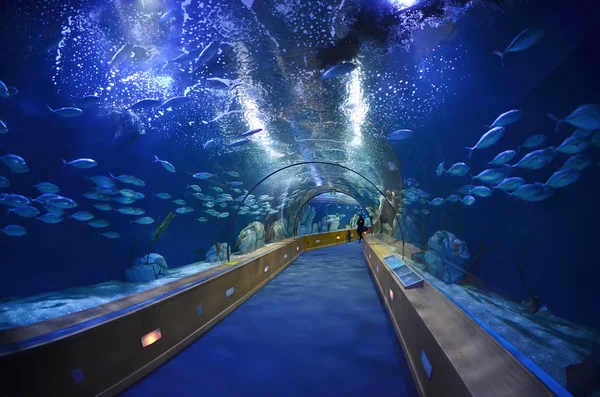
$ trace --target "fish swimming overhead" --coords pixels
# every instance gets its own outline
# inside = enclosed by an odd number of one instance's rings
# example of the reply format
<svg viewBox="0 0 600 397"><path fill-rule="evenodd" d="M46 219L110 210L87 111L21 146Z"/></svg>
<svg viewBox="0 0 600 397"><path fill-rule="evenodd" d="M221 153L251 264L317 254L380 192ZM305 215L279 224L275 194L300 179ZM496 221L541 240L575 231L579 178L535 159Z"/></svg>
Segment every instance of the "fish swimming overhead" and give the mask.
<svg viewBox="0 0 600 397"><path fill-rule="evenodd" d="M41 182L32 186L34 187L42 193L57 193L61 190L57 186L51 183L45 182Z"/></svg>
<svg viewBox="0 0 600 397"><path fill-rule="evenodd" d="M527 169L536 170L543 168L551 163L553 150L550 150L550 148L544 148L546 149L541 149L531 152L526 155L520 160L511 167L516 168L523 168Z"/></svg>
<svg viewBox="0 0 600 397"><path fill-rule="evenodd" d="M181 64L192 61L197 58L200 54L202 50L200 48L196 48L182 54L181 54L169 62L172 63L176 63Z"/></svg>
<svg viewBox="0 0 600 397"><path fill-rule="evenodd" d="M483 171L479 174L473 178L473 180L478 179L483 182L491 184L498 184L510 174L512 170L510 166L506 166L504 167L491 169L487 169Z"/></svg>
<svg viewBox="0 0 600 397"><path fill-rule="evenodd" d="M194 71L197 71L200 67L209 62L218 51L221 43L217 41L213 41L206 46L195 61L194 66Z"/></svg>
<svg viewBox="0 0 600 397"><path fill-rule="evenodd" d="M435 198L428 204L434 205L432 206L437 206L441 205L444 201L444 200L445 199L437 197L439 198Z"/></svg>
<svg viewBox="0 0 600 397"><path fill-rule="evenodd" d="M507 178L505 179L496 186L495 185L494 189L499 189L506 192L517 189L519 187L525 183L525 179L518 177L510 177L512 178Z"/></svg>
<svg viewBox="0 0 600 397"><path fill-rule="evenodd" d="M216 176L216 174L212 174L207 172L200 172L192 175L193 178L201 180L205 180L210 178Z"/></svg>
<svg viewBox="0 0 600 397"><path fill-rule="evenodd" d="M498 154L493 160L488 163L490 165L502 165L507 163L513 159L516 155L516 151L512 150L508 150Z"/></svg>
<svg viewBox="0 0 600 397"><path fill-rule="evenodd" d="M10 187L10 182L6 177L2 176L0 176L0 188L5 188Z"/></svg>
<svg viewBox="0 0 600 397"><path fill-rule="evenodd" d="M469 171L470 170L468 166L463 162L453 164L446 172L450 175L455 176L462 176L466 175Z"/></svg>
<svg viewBox="0 0 600 397"><path fill-rule="evenodd" d="M522 200L532 202L541 201L546 199L550 197L554 193L553 189L538 182L532 184L525 184L516 189L515 191L509 194L509 196L514 196Z"/></svg>
<svg viewBox="0 0 600 397"><path fill-rule="evenodd" d="M154 157L155 158L154 162L159 162L162 166L163 168L169 172L174 173L176 172L175 168L170 162L163 160L159 159L155 154Z"/></svg>
<svg viewBox="0 0 600 397"><path fill-rule="evenodd" d="M203 148L205 150L209 150L216 147L217 145L216 143L212 138L204 143Z"/></svg>
<svg viewBox="0 0 600 397"><path fill-rule="evenodd" d="M387 136L387 140L394 141L398 141L407 139L411 138L414 134L413 130L407 129L401 129L393 132L388 135Z"/></svg>
<svg viewBox="0 0 600 397"><path fill-rule="evenodd" d="M523 112L519 110L515 109L514 110L510 110L504 113L497 117L497 118L492 124L489 128L500 127L504 127L508 125L513 124L519 121L522 117Z"/></svg>
<svg viewBox="0 0 600 397"><path fill-rule="evenodd" d="M444 161L443 161L437 166L436 171L436 176L441 176L445 170L444 169Z"/></svg>
<svg viewBox="0 0 600 397"><path fill-rule="evenodd" d="M94 167L98 165L98 164L95 160L87 158L81 158L68 162L62 158L62 161L64 166L69 165L76 168L86 169Z"/></svg>
<svg viewBox="0 0 600 397"><path fill-rule="evenodd" d="M551 175L547 181L544 185L553 188L559 188L567 186L575 182L580 177L581 173L580 171L574 168L564 168Z"/></svg>
<svg viewBox="0 0 600 397"><path fill-rule="evenodd" d="M8 209L7 213L7 217L10 213L13 213L21 217L26 217L30 218L33 217L37 217L40 213L38 209L34 207L28 205L24 205L24 206L15 207Z"/></svg>
<svg viewBox="0 0 600 397"><path fill-rule="evenodd" d="M62 222L64 219L63 215L59 213L52 212L48 212L44 214L36 218L36 219L41 221L47 224L56 224Z"/></svg>
<svg viewBox="0 0 600 397"><path fill-rule="evenodd" d="M469 206L475 203L475 201L476 201L474 197L470 195L465 195L461 201L461 203L467 206Z"/></svg>
<svg viewBox="0 0 600 397"><path fill-rule="evenodd" d="M114 55L108 63L111 69L117 68L119 66L126 60L130 57L134 47L132 44L127 43L120 48Z"/></svg>
<svg viewBox="0 0 600 397"><path fill-rule="evenodd" d="M589 157L584 154L576 154L568 159L564 164L562 168L573 168L580 171L584 170L592 164L592 162L589 158Z"/></svg>
<svg viewBox="0 0 600 397"><path fill-rule="evenodd" d="M453 202L457 202L461 200L459 196L455 194L451 194L446 200L446 201Z"/></svg>
<svg viewBox="0 0 600 397"><path fill-rule="evenodd" d="M157 107L154 113L156 114L160 109L162 109L175 108L183 105L188 103L188 102L192 101L192 98L184 96L176 96L178 97L173 97L167 100Z"/></svg>
<svg viewBox="0 0 600 397"><path fill-rule="evenodd" d="M8 225L1 229L0 230L4 235L16 237L24 236L27 232L25 228L21 226L17 225Z"/></svg>
<svg viewBox="0 0 600 397"><path fill-rule="evenodd" d="M79 211L69 216L72 218L78 221L88 221L94 218L94 215L88 211Z"/></svg>
<svg viewBox="0 0 600 397"><path fill-rule="evenodd" d="M492 195L493 194L493 190L485 186L478 186L474 188L468 193L471 195L479 197L488 197Z"/></svg>
<svg viewBox="0 0 600 397"><path fill-rule="evenodd" d="M8 128L6 124L3 120L0 120L0 134L7 134L8 132Z"/></svg>
<svg viewBox="0 0 600 397"><path fill-rule="evenodd" d="M530 48L538 42L539 42L544 35L545 31L542 29L528 28L523 31L513 39L513 40L503 52L497 51L492 52L499 56L501 60L501 65L504 66L504 56L508 53L518 52L523 51Z"/></svg>
<svg viewBox="0 0 600 397"><path fill-rule="evenodd" d="M565 139L561 145L555 150L570 155L579 153L587 149L589 145L589 141L585 138L571 136Z"/></svg>
<svg viewBox="0 0 600 397"><path fill-rule="evenodd" d="M357 67L357 66L351 63L343 63L341 64L335 65L330 68L326 71L325 71L321 77L321 80L326 80L336 78L350 73L354 71Z"/></svg>
<svg viewBox="0 0 600 397"><path fill-rule="evenodd" d="M547 138L547 136L543 134L537 134L527 138L522 145L518 146L517 147L517 153L519 152L521 147L528 148L536 148L542 146L545 142Z"/></svg>
<svg viewBox="0 0 600 397"><path fill-rule="evenodd" d="M255 128L257 129L252 129L245 132L240 135L242 137L247 137L258 133L264 130L262 129L264 128Z"/></svg>
<svg viewBox="0 0 600 397"><path fill-rule="evenodd" d="M473 147L466 147L469 151L468 159L470 159L472 155L472 151L477 149L481 149L489 147L496 143L505 133L505 127L495 127L487 131Z"/></svg>
<svg viewBox="0 0 600 397"><path fill-rule="evenodd" d="M81 107L86 108L98 105L98 104L101 100L102 99L98 96L94 95L88 95L81 98L76 101L77 106Z"/></svg>
<svg viewBox="0 0 600 397"><path fill-rule="evenodd" d="M132 110L150 109L161 105L163 102L162 100L151 98L147 98L139 101L128 107L127 109Z"/></svg>
<svg viewBox="0 0 600 397"><path fill-rule="evenodd" d="M53 113L58 115L64 118L70 118L80 116L84 113L81 109L74 107L65 107L57 109L53 109L48 105L47 104L48 109Z"/></svg>
<svg viewBox="0 0 600 397"><path fill-rule="evenodd" d="M556 123L556 133L562 123L567 123L578 128L589 130L593 130L600 129L600 104L587 104L578 107L578 108L565 118L562 120L548 112L548 116Z"/></svg>

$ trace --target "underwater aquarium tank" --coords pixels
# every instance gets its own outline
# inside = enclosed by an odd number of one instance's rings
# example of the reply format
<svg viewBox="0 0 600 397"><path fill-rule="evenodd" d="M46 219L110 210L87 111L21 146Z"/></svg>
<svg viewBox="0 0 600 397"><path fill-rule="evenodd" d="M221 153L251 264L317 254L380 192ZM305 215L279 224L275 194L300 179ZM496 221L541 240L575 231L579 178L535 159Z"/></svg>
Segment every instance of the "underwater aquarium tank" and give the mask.
<svg viewBox="0 0 600 397"><path fill-rule="evenodd" d="M356 228L355 217L362 213L376 238L396 251L419 274L511 348L519 358L540 369L575 396L600 395L600 348L596 328L600 320L597 286L600 279L598 237L600 186L600 28L596 21L600 6L592 1L520 0L143 0L23 1L9 0L2 3L0 87L0 331L27 326L108 303L214 267L296 235Z"/></svg>

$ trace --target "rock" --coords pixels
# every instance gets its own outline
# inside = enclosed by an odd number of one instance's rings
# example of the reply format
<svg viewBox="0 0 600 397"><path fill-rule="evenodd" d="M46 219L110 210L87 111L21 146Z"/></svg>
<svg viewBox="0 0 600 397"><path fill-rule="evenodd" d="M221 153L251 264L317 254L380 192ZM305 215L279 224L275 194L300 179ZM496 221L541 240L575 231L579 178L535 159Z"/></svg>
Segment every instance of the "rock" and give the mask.
<svg viewBox="0 0 600 397"><path fill-rule="evenodd" d="M342 218L335 215L326 215L321 219L320 226L320 232L325 232L338 230L341 219Z"/></svg>
<svg viewBox="0 0 600 397"><path fill-rule="evenodd" d="M391 236L393 233L392 227L388 224L387 223L383 223L382 227L382 231L381 232L387 235Z"/></svg>
<svg viewBox="0 0 600 397"><path fill-rule="evenodd" d="M422 247L422 244L420 236L420 230L418 226L417 222L414 217L409 216L405 216L407 217L400 221L400 227L402 227L402 233L398 227L394 230L393 237L399 240L402 240L402 234L403 232L405 242L413 244L419 247Z"/></svg>
<svg viewBox="0 0 600 397"><path fill-rule="evenodd" d="M308 234L312 233L313 225L313 221L315 217L316 213L315 208L307 204L303 209L298 225L298 235Z"/></svg>
<svg viewBox="0 0 600 397"><path fill-rule="evenodd" d="M229 248L227 243L219 243L218 250L215 244L209 249L205 256L205 262L221 262L227 260L227 252Z"/></svg>
<svg viewBox="0 0 600 397"><path fill-rule="evenodd" d="M312 233L319 233L320 228L320 224L318 223L314 223L312 229Z"/></svg>
<svg viewBox="0 0 600 397"><path fill-rule="evenodd" d="M263 247L265 243L265 233L263 224L255 221L251 223L240 232L237 239L236 246L240 252L243 254L254 251L259 248Z"/></svg>
<svg viewBox="0 0 600 397"><path fill-rule="evenodd" d="M350 228L356 229L355 228L357 227L358 215L355 215L351 217L350 222Z"/></svg>
<svg viewBox="0 0 600 397"><path fill-rule="evenodd" d="M453 234L447 231L439 230L428 240L428 248L425 254L425 263L427 268L427 272L439 279L447 284L453 284L461 280L466 276L467 270L467 266L470 260L470 255L468 251L466 243L460 240ZM452 246L454 241L455 247Z"/></svg>
<svg viewBox="0 0 600 397"><path fill-rule="evenodd" d="M267 230L265 240L269 243L280 241L287 237L286 227L286 223L284 219L279 219L271 224Z"/></svg>
<svg viewBox="0 0 600 397"><path fill-rule="evenodd" d="M131 282L146 282L155 280L167 274L168 270L168 266L164 257L156 253L151 253L144 256L137 258L130 267L125 270L125 280Z"/></svg>

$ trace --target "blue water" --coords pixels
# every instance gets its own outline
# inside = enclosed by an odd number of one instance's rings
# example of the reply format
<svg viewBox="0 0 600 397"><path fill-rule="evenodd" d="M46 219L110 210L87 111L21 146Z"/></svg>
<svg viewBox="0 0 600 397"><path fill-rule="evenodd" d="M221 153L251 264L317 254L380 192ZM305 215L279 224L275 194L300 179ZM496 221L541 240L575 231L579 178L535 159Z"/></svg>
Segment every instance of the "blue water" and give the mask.
<svg viewBox="0 0 600 397"><path fill-rule="evenodd" d="M205 394L213 396L229 396L239 394L269 396L313 396L330 395L359 396L379 394L399 396L416 396L417 392L395 333L364 260L361 243L352 242L305 253L285 270L242 305L190 346L122 394L124 396L193 396L200 390Z"/></svg>

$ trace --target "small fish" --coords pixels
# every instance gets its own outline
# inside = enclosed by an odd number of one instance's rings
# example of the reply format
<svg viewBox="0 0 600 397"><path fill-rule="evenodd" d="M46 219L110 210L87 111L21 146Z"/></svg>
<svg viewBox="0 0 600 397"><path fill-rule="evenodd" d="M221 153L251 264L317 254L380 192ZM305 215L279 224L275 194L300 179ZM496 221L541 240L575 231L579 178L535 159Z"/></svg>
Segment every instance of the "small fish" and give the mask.
<svg viewBox="0 0 600 397"><path fill-rule="evenodd" d="M584 154L576 154L568 159L564 164L562 168L572 168L581 171L589 167L593 162Z"/></svg>
<svg viewBox="0 0 600 397"><path fill-rule="evenodd" d="M122 196L127 197L134 197L136 194L136 192L130 189L121 189L119 192Z"/></svg>
<svg viewBox="0 0 600 397"><path fill-rule="evenodd" d="M10 182L6 177L2 176L0 176L0 188L6 188L11 186Z"/></svg>
<svg viewBox="0 0 600 397"><path fill-rule="evenodd" d="M244 138L237 140L226 145L229 147L236 147L241 146L247 144L251 142L252 141L247 138Z"/></svg>
<svg viewBox="0 0 600 397"><path fill-rule="evenodd" d="M210 61L214 55L216 55L219 49L221 42L215 41L208 44L202 51L198 57L195 61L194 66L194 71L198 70L202 66Z"/></svg>
<svg viewBox="0 0 600 397"><path fill-rule="evenodd" d="M343 63L341 64L335 65L330 68L326 71L325 71L321 77L321 80L326 80L334 78L337 78L350 73L354 71L358 67L351 63Z"/></svg>
<svg viewBox="0 0 600 397"><path fill-rule="evenodd" d="M459 162L454 164L445 172L453 176L458 176L458 177L466 175L469 171L470 170L468 166L463 162Z"/></svg>
<svg viewBox="0 0 600 397"><path fill-rule="evenodd" d="M103 219L94 219L89 222L86 224L94 228L103 228L109 226L110 223L107 221Z"/></svg>
<svg viewBox="0 0 600 397"><path fill-rule="evenodd" d="M543 168L551 162L552 158L553 148L547 148L543 149L540 149L529 153L525 156L518 162L511 167L515 168L523 168L527 169L536 170Z"/></svg>
<svg viewBox="0 0 600 397"><path fill-rule="evenodd" d="M69 209L77 207L78 205L76 202L71 199L66 197L59 196L53 199L52 199L47 202L50 206L62 209Z"/></svg>
<svg viewBox="0 0 600 397"><path fill-rule="evenodd" d="M394 162L390 162L389 161L388 166L390 170L390 171L394 171L398 169L397 166Z"/></svg>
<svg viewBox="0 0 600 397"><path fill-rule="evenodd" d="M518 122L522 117L522 111L515 109L514 110L510 110L500 115L492 124L489 128L500 127L505 127L511 124Z"/></svg>
<svg viewBox="0 0 600 397"><path fill-rule="evenodd" d="M224 171L224 173L232 177L238 177L240 176L238 172L234 171Z"/></svg>
<svg viewBox="0 0 600 397"><path fill-rule="evenodd" d="M219 193L223 193L223 189L219 187L214 186L210 186L211 189Z"/></svg>
<svg viewBox="0 0 600 397"><path fill-rule="evenodd" d="M207 141L206 141L203 146L204 151L205 150L209 150L216 147L217 146L216 142L212 139Z"/></svg>
<svg viewBox="0 0 600 397"><path fill-rule="evenodd" d="M436 171L436 176L441 176L445 170L444 169L444 162L446 161L443 161L437 166Z"/></svg>
<svg viewBox="0 0 600 397"><path fill-rule="evenodd" d="M92 191L90 192L86 192L81 195L91 200L102 201L109 201L110 197L102 193L96 191Z"/></svg>
<svg viewBox="0 0 600 397"><path fill-rule="evenodd" d="M10 168L14 166L18 166L26 164L25 160L21 157L17 155L12 154L8 154L6 155L0 156L0 160L6 165Z"/></svg>
<svg viewBox="0 0 600 397"><path fill-rule="evenodd" d="M116 52L108 63L111 69L115 69L116 68L129 58L130 58L133 51L134 46L132 44L126 43Z"/></svg>
<svg viewBox="0 0 600 397"><path fill-rule="evenodd" d="M64 219L63 215L59 213L52 212L48 212L36 218L37 219L45 223L50 224L56 224L62 222Z"/></svg>
<svg viewBox="0 0 600 397"><path fill-rule="evenodd" d="M83 114L83 110L80 109L75 107L65 107L57 109L53 109L48 105L47 104L48 109L53 113L56 114L61 117L66 118L71 118L80 116Z"/></svg>
<svg viewBox="0 0 600 397"><path fill-rule="evenodd" d="M532 202L541 201L550 197L554 192L553 188L548 187L543 184L537 182L533 184L525 184L516 189L515 191L509 194L509 196L513 196L518 198L522 200Z"/></svg>
<svg viewBox="0 0 600 397"><path fill-rule="evenodd" d="M178 200L173 200L173 204L174 203L178 205L186 205L186 201L182 199L176 199Z"/></svg>
<svg viewBox="0 0 600 397"><path fill-rule="evenodd" d="M176 96L178 97L173 97L169 99L164 102L155 110L155 114L161 109L166 109L170 108L172 109L183 105L186 104L192 100L192 98L184 96Z"/></svg>
<svg viewBox="0 0 600 397"><path fill-rule="evenodd" d="M172 164L167 161L159 159L155 154L154 157L155 158L154 162L159 162L163 167L163 168L169 172L174 173L176 172L175 168Z"/></svg>
<svg viewBox="0 0 600 397"><path fill-rule="evenodd" d="M469 192L470 194L471 195L479 197L488 197L492 195L493 194L493 190L485 186L477 186Z"/></svg>
<svg viewBox="0 0 600 397"><path fill-rule="evenodd" d="M51 183L45 182L41 182L32 186L34 187L42 193L59 193L60 189L55 185Z"/></svg>
<svg viewBox="0 0 600 397"><path fill-rule="evenodd" d="M447 201L453 202L457 202L461 200L459 196L455 194L451 194L446 200Z"/></svg>
<svg viewBox="0 0 600 397"><path fill-rule="evenodd" d="M131 110L135 110L148 109L156 107L162 104L163 102L162 100L151 98L147 98L139 101L128 107L127 109Z"/></svg>
<svg viewBox="0 0 600 397"><path fill-rule="evenodd" d="M3 120L0 120L0 134L7 134L8 132L8 128L6 124Z"/></svg>
<svg viewBox="0 0 600 397"><path fill-rule="evenodd" d="M407 129L401 129L393 132L387 135L387 140L395 141L404 140L411 138L414 134L413 130Z"/></svg>
<svg viewBox="0 0 600 397"><path fill-rule="evenodd" d="M544 29L535 29L529 28L524 30L519 34L513 40L503 52L497 51L492 52L499 56L501 60L501 65L504 66L504 56L508 53L518 52L523 51L530 48L534 45L541 40L545 33Z"/></svg>
<svg viewBox="0 0 600 397"><path fill-rule="evenodd" d="M48 204L43 207L49 212L59 214L61 215L65 213L65 210L60 208L54 207Z"/></svg>
<svg viewBox="0 0 600 397"><path fill-rule="evenodd" d="M508 166L505 167L492 169L487 169L483 171L479 174L473 178L473 180L477 179L483 182L493 184L498 184L503 180L511 173L512 169Z"/></svg>
<svg viewBox="0 0 600 397"><path fill-rule="evenodd" d="M12 236L16 237L23 236L28 233L27 232L25 228L21 226L17 225L8 225L1 229L2 233L3 233L8 236Z"/></svg>
<svg viewBox="0 0 600 397"><path fill-rule="evenodd" d="M137 178L133 176L124 174L119 176L115 176L111 173L110 172L110 177L119 181L123 183L132 184L137 180Z"/></svg>
<svg viewBox="0 0 600 397"><path fill-rule="evenodd" d="M551 175L547 181L544 185L555 189L567 186L573 183L578 180L581 174L579 170L572 168L564 168Z"/></svg>
<svg viewBox="0 0 600 397"><path fill-rule="evenodd" d="M122 204L131 204L135 202L137 200L133 197L119 196L113 199L115 200L115 201Z"/></svg>
<svg viewBox="0 0 600 397"><path fill-rule="evenodd" d="M103 176L95 176L89 177L85 177L86 181L88 179L98 186L116 186L113 180L110 178Z"/></svg>
<svg viewBox="0 0 600 397"><path fill-rule="evenodd" d="M118 232L114 231L108 231L110 232L105 232L101 234L103 236L110 239L117 239L121 237L121 236Z"/></svg>
<svg viewBox="0 0 600 397"><path fill-rule="evenodd" d="M140 216L138 215L143 215L145 212L145 210L140 208L133 208L131 215Z"/></svg>
<svg viewBox="0 0 600 397"><path fill-rule="evenodd" d="M139 218L133 221L129 221L132 223L134 223L142 225L148 225L154 223L155 221L153 218L149 217L146 216L146 217Z"/></svg>
<svg viewBox="0 0 600 397"><path fill-rule="evenodd" d="M204 217L201 217L197 218L197 221L201 223L209 221L208 220L208 219Z"/></svg>
<svg viewBox="0 0 600 397"><path fill-rule="evenodd" d="M238 187L243 185L243 182L239 181L227 181L226 183L230 185L231 186Z"/></svg>
<svg viewBox="0 0 600 397"><path fill-rule="evenodd" d="M87 158L81 158L68 162L62 158L62 161L64 166L70 165L71 166L77 168L85 169L92 168L98 165L98 164L95 160Z"/></svg>
<svg viewBox="0 0 600 397"><path fill-rule="evenodd" d="M428 204L434 205L432 206L437 206L441 205L444 201L444 200L445 199L437 197L439 198L435 198Z"/></svg>
<svg viewBox="0 0 600 397"><path fill-rule="evenodd" d="M203 180L208 179L214 176L216 176L216 174L212 174L207 172L202 172L194 174L193 173L193 178Z"/></svg>
<svg viewBox="0 0 600 397"><path fill-rule="evenodd" d="M221 208L225 208L227 207L227 203L219 203L219 205Z"/></svg>
<svg viewBox="0 0 600 397"><path fill-rule="evenodd" d="M475 201L476 201L474 197L469 195L465 195L461 201L461 203L467 206L469 206L475 203Z"/></svg>
<svg viewBox="0 0 600 397"><path fill-rule="evenodd" d="M95 190L100 193L107 195L115 195L119 194L119 190L115 187L113 186L97 186Z"/></svg>
<svg viewBox="0 0 600 397"><path fill-rule="evenodd" d="M506 192L517 189L519 187L525 183L525 179L518 177L510 177L512 178L507 178L505 179L496 186L495 185L494 189L498 189Z"/></svg>
<svg viewBox="0 0 600 397"><path fill-rule="evenodd" d="M25 217L29 218L33 217L37 217L40 213L38 209L34 207L27 205L23 205L25 206L13 207L15 208L10 208L7 213L7 217L10 213L13 213L21 217Z"/></svg>
<svg viewBox="0 0 600 397"><path fill-rule="evenodd" d="M190 189L191 189L197 192L201 192L202 190L200 186L196 185L187 185L187 188Z"/></svg>
<svg viewBox="0 0 600 397"><path fill-rule="evenodd" d="M587 149L589 145L589 141L585 138L573 137L572 136L565 139L561 145L555 150L570 155L579 153Z"/></svg>
<svg viewBox="0 0 600 397"><path fill-rule="evenodd" d="M94 218L94 215L88 211L79 211L69 216L72 218L78 221L88 221Z"/></svg>
<svg viewBox="0 0 600 397"><path fill-rule="evenodd" d="M600 104L586 104L579 107L568 116L562 120L552 114L548 113L548 115L556 124L555 132L557 132L562 124L567 123L575 127L590 130L600 129Z"/></svg>
<svg viewBox="0 0 600 397"><path fill-rule="evenodd" d="M42 204L44 204L49 201L55 198L60 197L56 194L49 193L43 194L42 194L36 198L30 201L35 202Z"/></svg>
<svg viewBox="0 0 600 397"><path fill-rule="evenodd" d="M589 130L581 128L579 128L570 135L573 137L586 138L590 138L594 133L596 131L592 130Z"/></svg>
<svg viewBox="0 0 600 397"><path fill-rule="evenodd" d="M99 210L104 211L112 211L113 209L113 208L110 204L106 203L96 203L98 204L94 204L94 207Z"/></svg>
<svg viewBox="0 0 600 397"><path fill-rule="evenodd" d="M422 215L429 215L430 213L431 212L427 209L421 209L420 212Z"/></svg>
<svg viewBox="0 0 600 397"><path fill-rule="evenodd" d="M83 108L86 108L98 105L99 101L100 102L101 98L95 95L89 95L81 98L76 101L77 105Z"/></svg>
<svg viewBox="0 0 600 397"><path fill-rule="evenodd" d="M221 218L225 218L229 216L230 214L228 212L225 212L221 213L216 217Z"/></svg>
<svg viewBox="0 0 600 397"><path fill-rule="evenodd" d="M528 148L530 149L539 147L543 145L547 139L547 136L543 134L538 134L529 137L525 140L523 144L519 146L517 146L517 153L520 151L521 147Z"/></svg>
<svg viewBox="0 0 600 397"><path fill-rule="evenodd" d="M171 197L172 196L168 193L154 193L154 196L160 199L170 199Z"/></svg>
<svg viewBox="0 0 600 397"><path fill-rule="evenodd" d="M242 137L246 137L251 136L260 132L263 131L263 128L254 128L256 129L252 129L245 132L240 135Z"/></svg>
<svg viewBox="0 0 600 397"><path fill-rule="evenodd" d="M194 210L190 207L180 207L176 209L175 212L179 214L183 214L188 213L193 211Z"/></svg>
<svg viewBox="0 0 600 397"><path fill-rule="evenodd" d="M517 152L513 150L508 150L498 154L493 160L488 163L490 165L502 165L507 163L513 159L516 156Z"/></svg>
<svg viewBox="0 0 600 397"><path fill-rule="evenodd" d="M479 149L483 149L491 146L497 142L505 133L505 127L494 127L485 133L476 144L475 146L471 147L464 147L469 150L469 154L468 159L470 159L472 155L473 150Z"/></svg>

